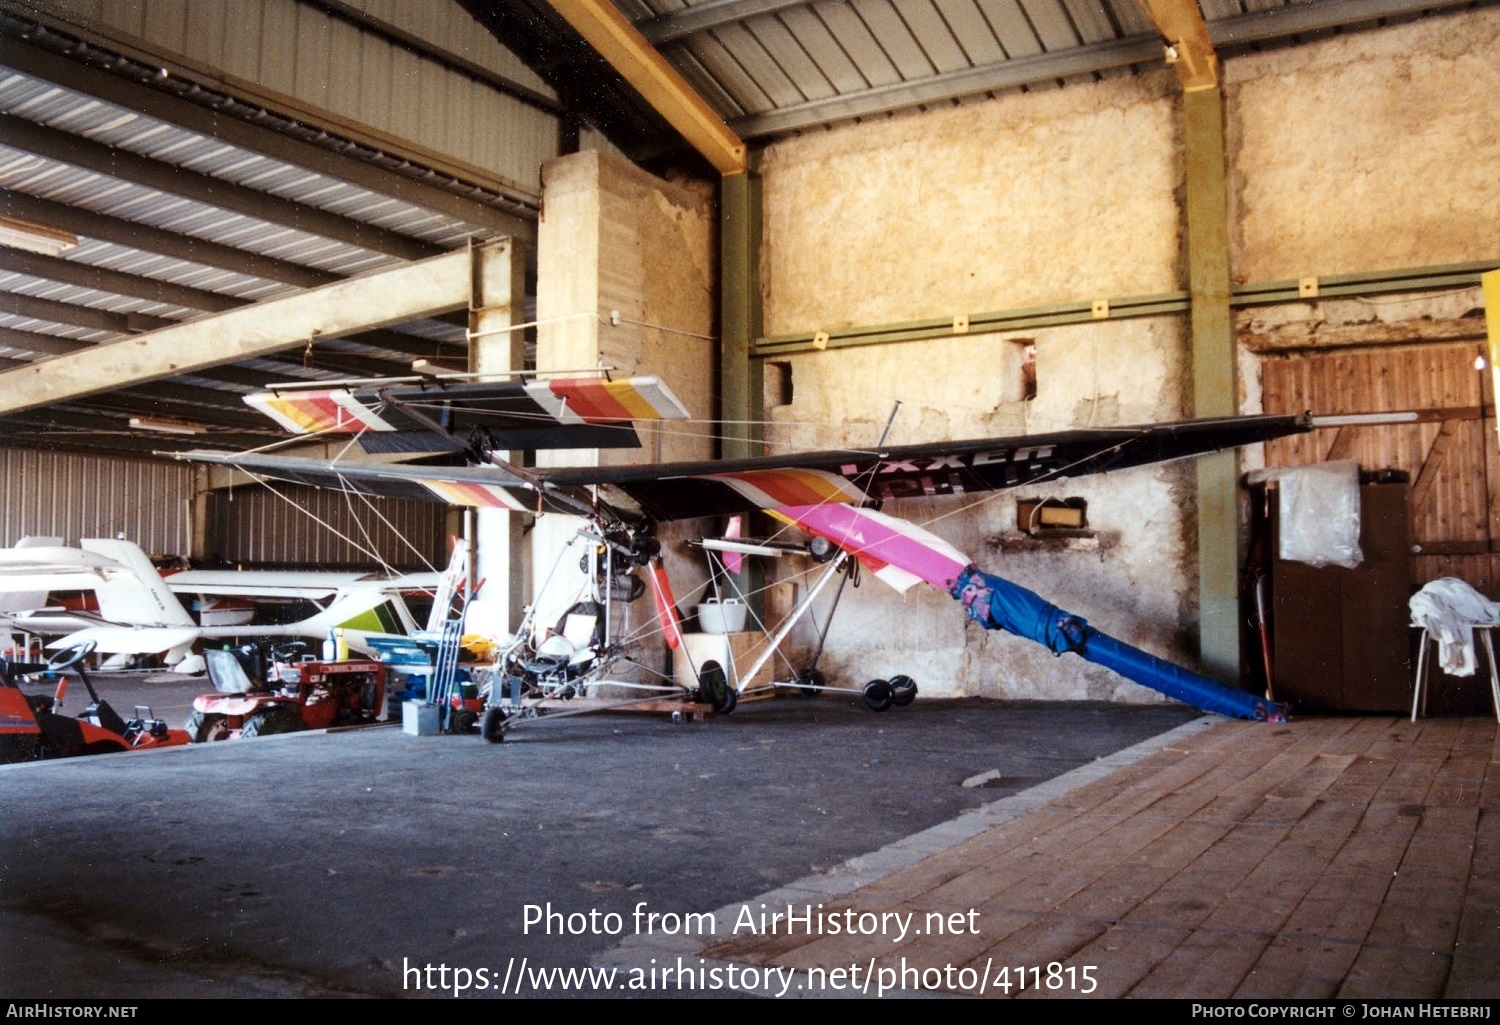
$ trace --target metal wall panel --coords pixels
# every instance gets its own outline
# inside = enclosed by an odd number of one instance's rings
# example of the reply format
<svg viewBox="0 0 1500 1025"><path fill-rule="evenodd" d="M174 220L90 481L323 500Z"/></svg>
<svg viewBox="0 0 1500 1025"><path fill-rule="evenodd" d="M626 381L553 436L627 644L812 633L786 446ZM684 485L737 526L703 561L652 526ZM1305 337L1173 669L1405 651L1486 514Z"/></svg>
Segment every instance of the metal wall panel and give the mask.
<svg viewBox="0 0 1500 1025"><path fill-rule="evenodd" d="M9 546L25 535L61 536L67 544L75 544L80 538L124 536L152 554L185 554L190 550L193 468L183 464L141 460L105 459L35 450L0 449L0 470L6 485L0 509L0 543Z"/></svg>
<svg viewBox="0 0 1500 1025"><path fill-rule="evenodd" d="M386 565L411 572L445 566L449 550L449 507L440 504L389 499L365 499L331 490L278 485L238 488L213 494L208 555L231 563L262 566L297 565L336 567Z"/></svg>
<svg viewBox="0 0 1500 1025"><path fill-rule="evenodd" d="M187 0L144 0L127 4L64 0L51 6L115 35L130 37L141 45L247 80L358 125L491 172L528 191L539 192L541 163L557 155L557 118L437 60L424 57L379 34L295 0L261 0L255 3L194 2ZM350 5L428 42L436 54L457 57L544 94L550 90L454 2L390 3L368 0Z"/></svg>

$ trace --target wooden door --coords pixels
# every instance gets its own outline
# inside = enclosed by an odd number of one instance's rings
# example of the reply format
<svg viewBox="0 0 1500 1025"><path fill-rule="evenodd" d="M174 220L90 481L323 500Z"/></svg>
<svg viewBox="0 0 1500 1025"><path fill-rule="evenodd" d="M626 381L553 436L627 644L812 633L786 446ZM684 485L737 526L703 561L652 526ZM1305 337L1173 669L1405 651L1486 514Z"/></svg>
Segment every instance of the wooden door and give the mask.
<svg viewBox="0 0 1500 1025"><path fill-rule="evenodd" d="M1495 543L1500 530L1495 492L1500 477L1490 372L1475 364L1484 352L1481 343L1462 342L1391 346L1263 356L1262 377L1265 411L1275 413L1311 412L1321 414L1412 411L1418 420L1410 425L1324 429L1267 445L1268 466L1304 465L1326 460L1353 458L1366 470L1393 468L1409 472L1413 583L1416 587L1441 576L1459 577L1492 598L1500 597L1500 566Z"/></svg>

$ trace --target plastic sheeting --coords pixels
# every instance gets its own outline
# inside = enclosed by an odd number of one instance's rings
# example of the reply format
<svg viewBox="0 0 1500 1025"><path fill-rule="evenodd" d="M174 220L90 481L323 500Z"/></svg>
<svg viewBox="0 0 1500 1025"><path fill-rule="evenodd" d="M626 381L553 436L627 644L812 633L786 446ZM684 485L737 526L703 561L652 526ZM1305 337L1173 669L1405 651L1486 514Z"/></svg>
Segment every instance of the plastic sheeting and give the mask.
<svg viewBox="0 0 1500 1025"><path fill-rule="evenodd" d="M1251 481L1274 479L1278 481L1279 555L1284 560L1301 562L1318 567L1331 565L1354 569L1363 561L1360 538L1359 466L1354 460L1341 460L1305 466L1269 469L1252 475Z"/></svg>
<svg viewBox="0 0 1500 1025"><path fill-rule="evenodd" d="M950 589L950 595L962 603L968 616L986 629L1002 630L1036 641L1059 655L1072 651L1089 662L1107 667L1127 679L1203 710L1233 717L1265 721L1286 721L1286 706L1221 684L1121 642L1093 628L1084 619L1062 610L1024 587L969 566Z"/></svg>

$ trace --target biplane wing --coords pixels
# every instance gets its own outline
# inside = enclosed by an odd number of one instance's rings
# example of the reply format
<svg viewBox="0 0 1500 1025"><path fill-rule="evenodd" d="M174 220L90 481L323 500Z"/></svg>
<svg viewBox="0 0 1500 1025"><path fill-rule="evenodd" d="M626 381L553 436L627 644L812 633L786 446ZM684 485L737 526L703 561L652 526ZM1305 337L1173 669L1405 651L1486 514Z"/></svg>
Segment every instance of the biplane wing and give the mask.
<svg viewBox="0 0 1500 1025"><path fill-rule="evenodd" d="M227 465L270 478L397 497L435 499L454 504L535 512L604 510L628 520L661 521L832 503L855 505L897 498L976 493L1121 469L1251 444L1313 428L1310 416L1246 416L865 449L832 450L713 461L524 469L508 465L422 466L347 458L317 459L269 454L196 450L174 454L178 459Z"/></svg>
<svg viewBox="0 0 1500 1025"><path fill-rule="evenodd" d="M1280 718L1283 708L1203 678L1119 642L1002 578L981 574L964 553L920 527L869 508L888 499L979 493L1139 466L1243 446L1314 429L1314 417L1260 415L861 449L836 450L713 461L526 469L496 459L491 465L420 466L355 459L310 459L276 455L197 451L176 454L178 458L233 466L253 474L307 484L529 512L569 511L639 527L662 521L763 510L810 533L828 539L900 591L925 581L961 600L968 615L989 629L1002 629L1109 666L1134 681L1210 710L1253 718ZM352 400L324 398L322 428L401 433L402 428L387 421L342 426ZM639 377L626 384L631 393L652 391L659 381ZM394 389L379 393L400 415L409 411ZM420 413L416 421L428 429L445 426ZM646 416L668 415L649 402ZM456 409L457 389L443 400ZM470 459L489 457L468 446Z"/></svg>
<svg viewBox="0 0 1500 1025"><path fill-rule="evenodd" d="M430 376L345 382L343 386L293 384L246 396L244 401L293 434L354 433L365 452L459 452L477 447L492 450L560 448L611 448L639 446L635 420L684 419L689 413L658 377L638 377L610 380L596 375L525 381L515 380L484 382Z"/></svg>

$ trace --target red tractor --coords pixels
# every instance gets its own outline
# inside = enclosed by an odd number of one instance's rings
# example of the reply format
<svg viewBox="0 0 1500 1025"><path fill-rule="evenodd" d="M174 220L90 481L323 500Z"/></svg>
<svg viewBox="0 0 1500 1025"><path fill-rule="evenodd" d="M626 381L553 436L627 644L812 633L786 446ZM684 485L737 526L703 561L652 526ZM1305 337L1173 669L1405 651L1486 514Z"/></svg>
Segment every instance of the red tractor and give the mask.
<svg viewBox="0 0 1500 1025"><path fill-rule="evenodd" d="M273 647L269 665L260 649L254 646L204 651L208 672L217 692L198 696L184 727L196 742L238 739L333 727L367 724L377 720L385 709L386 665L376 661L320 661L303 657L308 645L299 641Z"/></svg>
<svg viewBox="0 0 1500 1025"><path fill-rule="evenodd" d="M133 719L123 719L108 702L100 698L83 664L95 647L93 641L62 649L45 663L0 663L0 749L0 763L17 762L186 745L192 741L188 731L168 728L164 721L154 718L149 708L137 705ZM70 669L75 670L90 695L91 703L75 718L60 714L68 680L61 678L53 694L25 694L21 688L21 679L43 673L54 677Z"/></svg>

